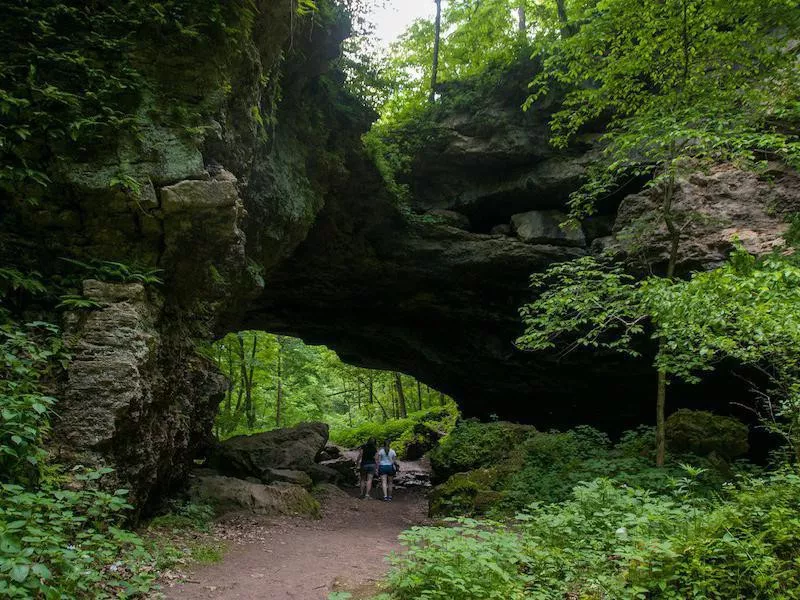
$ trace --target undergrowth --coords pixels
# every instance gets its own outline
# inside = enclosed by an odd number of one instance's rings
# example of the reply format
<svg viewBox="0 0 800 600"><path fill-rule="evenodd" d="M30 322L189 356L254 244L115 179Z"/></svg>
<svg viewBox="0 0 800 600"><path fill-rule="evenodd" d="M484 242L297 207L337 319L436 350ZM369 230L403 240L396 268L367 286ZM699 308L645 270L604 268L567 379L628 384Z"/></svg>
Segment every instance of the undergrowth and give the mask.
<svg viewBox="0 0 800 600"><path fill-rule="evenodd" d="M405 458L407 447L416 442L423 442L430 437L446 434L452 430L458 417L458 412L455 405L443 407L438 407L410 413L406 419L391 419L382 423L374 422L367 422L357 427L344 429L336 429L331 431L331 440L340 445L350 448L355 448L363 444L370 438L374 438L379 444L388 439L393 442L393 447L400 458Z"/></svg>

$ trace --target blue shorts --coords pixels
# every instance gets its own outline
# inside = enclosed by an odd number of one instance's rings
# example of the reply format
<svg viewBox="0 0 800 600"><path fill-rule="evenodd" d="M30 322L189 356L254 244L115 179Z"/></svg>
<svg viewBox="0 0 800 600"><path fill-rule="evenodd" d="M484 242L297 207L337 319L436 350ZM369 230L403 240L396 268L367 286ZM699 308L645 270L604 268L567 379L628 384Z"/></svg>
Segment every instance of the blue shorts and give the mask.
<svg viewBox="0 0 800 600"><path fill-rule="evenodd" d="M382 475L395 475L395 470L394 465L380 465L379 468L379 474Z"/></svg>
<svg viewBox="0 0 800 600"><path fill-rule="evenodd" d="M365 463L367 464L362 464L360 467L360 471L364 473L370 474L374 474L375 468L375 464L373 463Z"/></svg>

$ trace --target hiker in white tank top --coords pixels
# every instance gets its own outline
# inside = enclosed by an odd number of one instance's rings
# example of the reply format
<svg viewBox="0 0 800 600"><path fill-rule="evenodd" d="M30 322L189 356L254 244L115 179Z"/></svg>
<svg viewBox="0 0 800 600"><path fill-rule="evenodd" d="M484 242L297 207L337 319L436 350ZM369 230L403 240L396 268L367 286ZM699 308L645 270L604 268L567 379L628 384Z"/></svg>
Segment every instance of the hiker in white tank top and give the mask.
<svg viewBox="0 0 800 600"><path fill-rule="evenodd" d="M382 447L377 452L376 457L377 471L381 478L382 487L384 495L384 501L391 501L393 490L393 477L399 469L396 452L390 448L390 440L386 439Z"/></svg>

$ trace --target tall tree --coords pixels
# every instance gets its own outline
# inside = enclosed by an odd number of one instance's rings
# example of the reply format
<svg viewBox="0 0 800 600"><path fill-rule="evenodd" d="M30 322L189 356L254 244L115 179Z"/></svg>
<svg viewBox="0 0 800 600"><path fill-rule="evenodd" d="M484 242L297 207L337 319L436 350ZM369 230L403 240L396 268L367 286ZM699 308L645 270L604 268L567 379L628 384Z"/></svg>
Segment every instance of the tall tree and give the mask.
<svg viewBox="0 0 800 600"><path fill-rule="evenodd" d="M282 427L282 415L284 390L283 389L284 353L286 346L286 338L283 336L277 336L276 339L278 346L278 350L276 360L276 394L275 423L276 427Z"/></svg>
<svg viewBox="0 0 800 600"><path fill-rule="evenodd" d="M436 7L436 13L434 25L434 39L431 76L429 100L432 104L435 100L436 89L439 66L440 41L441 35L441 23L442 9L441 4L442 0L434 0Z"/></svg>
<svg viewBox="0 0 800 600"><path fill-rule="evenodd" d="M398 412L400 418L407 418L407 410L406 399L403 387L401 376L398 372L394 372L394 380L396 388L398 401Z"/></svg>

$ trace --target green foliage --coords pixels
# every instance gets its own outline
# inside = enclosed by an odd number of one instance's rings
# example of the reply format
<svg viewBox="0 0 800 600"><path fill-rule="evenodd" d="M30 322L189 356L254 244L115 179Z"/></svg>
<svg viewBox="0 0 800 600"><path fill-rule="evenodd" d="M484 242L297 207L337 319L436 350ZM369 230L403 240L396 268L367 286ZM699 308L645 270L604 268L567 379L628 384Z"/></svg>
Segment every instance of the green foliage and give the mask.
<svg viewBox="0 0 800 600"><path fill-rule="evenodd" d="M760 390L766 426L783 436L800 456L800 401L800 375L798 358L800 351L800 270L790 257L771 256L759 261L740 248L731 257L729 262L716 270L694 274L689 280L677 281L656 277L636 281L608 260L587 257L553 266L545 272L532 276L532 286L543 291L537 300L520 310L527 329L517 342L522 348L536 350L558 346L566 353L577 347L608 348L636 356L634 337L645 332L644 325L649 323L653 338L659 341L659 350L654 360L655 367L690 382L698 382L701 374L711 370L725 357L766 371L772 382L771 390Z"/></svg>
<svg viewBox="0 0 800 600"><path fill-rule="evenodd" d="M800 269L790 257L771 256L759 261L739 249L726 265L713 271L694 274L690 280L670 284L656 280L648 280L641 284L643 300L659 323L658 335L664 349L656 358L658 365L691 381L696 380L698 372L710 370L723 358L729 357L763 371L771 381L769 389L757 389L762 420L766 427L782 436L794 449L796 456L800 457L800 335Z"/></svg>
<svg viewBox="0 0 800 600"><path fill-rule="evenodd" d="M601 477L608 478L630 486L662 493L670 489L684 474L684 463L698 465L701 470L695 482L697 493L710 494L719 491L723 483L735 472L745 472L746 465L731 465L719 457L708 458L678 451L671 452L663 469L653 467L655 433L652 428L643 428L625 433L614 446L605 434L591 427L582 426L563 432L553 431L546 433L531 431L509 446L509 438L499 438L498 431L508 431L508 424L478 423L468 423L467 432L461 423L433 454L436 462L441 454L468 458L450 469L458 469L432 491L430 498L430 514L435 515L508 515L523 509L532 502L551 504L568 500L575 485ZM442 472L435 470L436 477L442 479Z"/></svg>
<svg viewBox="0 0 800 600"><path fill-rule="evenodd" d="M544 67L532 84L534 91L529 102L550 92L555 87L567 90L562 109L552 117L553 143L562 148L583 128L599 119L610 119L601 156L584 187L572 196L573 217L592 214L595 200L607 195L632 176L652 175L651 186L667 187L680 172L698 168L698 160L731 161L750 166L767 156L779 157L790 164L800 166L800 143L796 133L779 122L800 118L794 93L798 77L792 45L800 30L800 22L794 0L754 1L670 0L645 4L636 0L573 2L570 34L544 37L538 44Z"/></svg>
<svg viewBox="0 0 800 600"><path fill-rule="evenodd" d="M443 481L455 473L468 471L481 467L492 467L502 462L527 439L537 433L533 427L504 422L482 423L476 420L467 420L459 422L451 433L441 441L440 445L429 454L436 479Z"/></svg>
<svg viewBox="0 0 800 600"><path fill-rule="evenodd" d="M2 484L0 494L0 576L0 594L9 598L98 598L133 597L148 591L155 576L145 566L151 561L138 536L123 529L125 514L131 507L126 500L126 489L110 494L96 489L96 481L109 470L74 474L71 479L84 487L79 490L47 486L34 490L11 484Z"/></svg>
<svg viewBox="0 0 800 600"><path fill-rule="evenodd" d="M389 579L393 597L399 600L414 599L435 600L475 599L488 600L523 600L523 589L519 582L519 573L522 557L520 540L516 533L507 530L499 523L461 519L456 526L433 528L416 527L400 535L400 541L410 547L410 552L394 557L394 569Z"/></svg>
<svg viewBox="0 0 800 600"><path fill-rule="evenodd" d="M4 376L0 378L0 451L0 480L10 483L35 483L39 479L45 456L41 443L49 428L49 414L56 400L41 391L40 380L55 371L68 358L62 347L58 328L48 323L32 322L21 326L14 322L8 322L0 326L0 351L3 357Z"/></svg>
<svg viewBox="0 0 800 600"><path fill-rule="evenodd" d="M58 309L74 310L78 309L93 309L102 307L102 304L96 301L77 295L69 294L60 297L61 302L55 307Z"/></svg>
<svg viewBox="0 0 800 600"><path fill-rule="evenodd" d="M717 498L698 497L692 492L691 473L662 496L602 478L578 485L566 502L546 505L533 503L512 523L466 520L444 527L415 528L401 538L410 546L408 552L396 558L389 580L393 599L431 598L471 600L486 598L515 598L557 600L569 597L591 599L615 598L620 600L646 598L662 600L752 598L799 598L800 582L796 561L800 550L800 523L794 510L800 496L800 477L791 470L755 479L746 479Z"/></svg>
<svg viewBox="0 0 800 600"><path fill-rule="evenodd" d="M386 439L391 440L400 458L404 458L407 447L429 431L445 434L453 428L458 413L453 404L447 407L436 407L411 413L404 419L391 419L384 422L367 422L354 428L332 430L331 440L336 443L349 448L355 448L366 442L369 438L373 438L379 443Z"/></svg>
<svg viewBox="0 0 800 600"><path fill-rule="evenodd" d="M221 438L294 425L304 421L323 421L331 425L331 440L352 448L365 442L368 437L398 439L407 431L403 444L411 443L414 437L413 426L424 421L437 431L449 431L455 419L455 406L452 400L409 377L389 372L359 368L343 363L333 351L321 346L310 346L295 338L252 331L229 335L204 351L204 355L216 362L220 370L229 380L229 388L221 404L216 424L217 435ZM399 376L406 404L406 417L402 416L397 386Z"/></svg>
<svg viewBox="0 0 800 600"><path fill-rule="evenodd" d="M81 278L91 278L103 281L130 283L135 282L152 285L159 285L163 283L159 276L162 270L154 268L142 267L138 265L129 265L118 262L92 259L88 262L79 261L74 259L62 258L62 260L79 269Z"/></svg>
<svg viewBox="0 0 800 600"><path fill-rule="evenodd" d="M32 0L7 7L4 16L6 34L0 44L0 188L18 198L35 203L50 181L47 171L51 154L87 153L108 147L108 140L137 137L146 119L141 107L145 104L163 109L160 120L188 129L207 124L205 115L211 106L198 106L195 90L224 88L226 57L246 50L242 39L248 36L257 8L251 0L231 2L174 0L159 2L136 0L122 4ZM185 92L184 71L172 69L178 80L162 81L160 75L165 66L184 56L206 57L206 68L185 73L192 78L191 94ZM307 10L312 3L304 0L297 9Z"/></svg>
<svg viewBox="0 0 800 600"><path fill-rule="evenodd" d="M611 349L633 355L638 354L631 344L634 337L644 331L644 321L646 316L640 304L635 279L624 272L623 268L607 257L586 256L575 260L554 265L544 272L531 275L531 288L540 294L535 302L521 307L520 313L527 329L516 342L519 347L530 350L541 350L554 348L557 342L562 344L565 353L579 347Z"/></svg>

